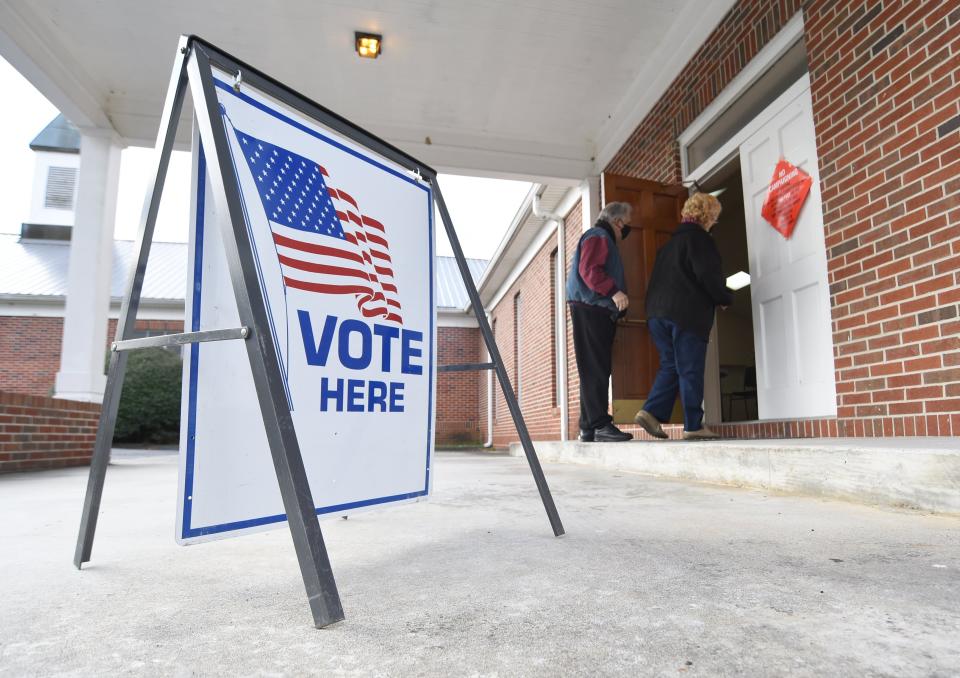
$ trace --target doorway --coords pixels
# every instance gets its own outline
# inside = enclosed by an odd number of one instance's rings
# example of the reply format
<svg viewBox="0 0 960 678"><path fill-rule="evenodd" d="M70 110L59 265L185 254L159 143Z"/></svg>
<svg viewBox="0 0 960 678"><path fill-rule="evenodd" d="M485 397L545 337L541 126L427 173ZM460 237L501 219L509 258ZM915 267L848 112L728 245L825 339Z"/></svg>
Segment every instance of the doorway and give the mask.
<svg viewBox="0 0 960 678"><path fill-rule="evenodd" d="M613 350L611 387L612 393L612 415L616 424L632 423L635 414L645 402L659 365L659 357L647 329L644 302L646 288L657 252L670 238L680 218L680 212L688 191L682 186L665 184L606 173L602 176L603 198L605 203L620 201L629 203L633 209L632 221L633 229L629 238L619 245L630 302L626 315L619 320ZM682 422L682 412L678 399L671 422Z"/></svg>
<svg viewBox="0 0 960 678"><path fill-rule="evenodd" d="M757 420L759 413L757 394L756 365L752 303L749 284L734 292L734 303L725 310L717 310L714 332L711 338L712 350L708 360L707 370L712 372L706 381L715 387L706 393L707 407L716 419L725 423ZM721 256L725 275L750 274L747 232L743 195L743 183L739 157L734 157L701 184L702 191L715 193L722 204L721 216L711 232Z"/></svg>
<svg viewBox="0 0 960 678"><path fill-rule="evenodd" d="M718 398L722 390L732 394L723 404L728 420L768 420L836 416L836 397L826 251L815 133L809 79L805 75L731 138L717 153L687 176L709 189L727 188L720 200L730 206L739 200L744 219L748 261L749 293L738 292L739 297L750 302L755 362L751 371L744 370L742 388L736 388L738 374L730 370L724 380L732 385L713 389ZM787 238L774 229L761 214L778 160L785 159L811 178L811 186L799 212L793 233ZM752 417L741 409L752 405L754 387L756 405ZM744 251L740 246L729 253L731 263ZM735 197L737 175L742 198ZM719 372L721 360L718 355L713 362ZM717 244L726 246L724 239L718 235Z"/></svg>

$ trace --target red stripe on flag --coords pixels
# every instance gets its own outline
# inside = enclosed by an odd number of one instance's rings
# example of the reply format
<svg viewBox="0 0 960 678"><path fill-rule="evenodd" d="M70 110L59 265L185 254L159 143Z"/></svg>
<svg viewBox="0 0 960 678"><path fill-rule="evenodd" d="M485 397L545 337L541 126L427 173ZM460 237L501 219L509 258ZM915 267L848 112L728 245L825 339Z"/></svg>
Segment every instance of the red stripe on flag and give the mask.
<svg viewBox="0 0 960 678"><path fill-rule="evenodd" d="M383 307L377 307L379 308L369 309L361 308L360 311L364 317L372 317L383 316L387 320L392 320L398 322L402 322L401 316L392 312L387 308Z"/></svg>
<svg viewBox="0 0 960 678"><path fill-rule="evenodd" d="M341 199L351 204L355 208L359 210L357 203L351 196L342 190L334 189L338 192L340 199Z"/></svg>
<svg viewBox="0 0 960 678"><path fill-rule="evenodd" d="M293 249L312 253L337 257L347 259L361 264L363 260L361 256L347 251L315 244L293 239L274 233L274 240L276 244Z"/></svg>
<svg viewBox="0 0 960 678"><path fill-rule="evenodd" d="M326 273L334 275L340 275L360 278L366 281L369 281L368 275L362 270L351 268L333 266L298 260L283 255L279 255L279 259L280 263L295 269L319 273Z"/></svg>
<svg viewBox="0 0 960 678"><path fill-rule="evenodd" d="M385 248L389 248L387 241L383 238L379 236L369 233L367 233L366 236L368 241L382 246Z"/></svg>
<svg viewBox="0 0 960 678"><path fill-rule="evenodd" d="M285 283L290 287L307 291L331 294L356 294L369 293L371 288L359 285L335 285L305 282L284 276Z"/></svg>
<svg viewBox="0 0 960 678"><path fill-rule="evenodd" d="M361 215L362 221L365 226L370 226L379 230L382 232L385 232L385 227L378 221L364 215Z"/></svg>

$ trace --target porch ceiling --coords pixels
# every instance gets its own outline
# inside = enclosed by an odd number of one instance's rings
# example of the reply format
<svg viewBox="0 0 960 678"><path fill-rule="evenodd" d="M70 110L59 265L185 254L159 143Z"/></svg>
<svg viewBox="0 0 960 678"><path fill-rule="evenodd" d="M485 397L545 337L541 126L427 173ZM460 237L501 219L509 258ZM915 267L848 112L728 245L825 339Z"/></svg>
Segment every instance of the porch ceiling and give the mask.
<svg viewBox="0 0 960 678"><path fill-rule="evenodd" d="M182 32L199 35L444 171L539 180L572 181L598 172L731 6L734 0L327 0L323 2L264 0L132 2L125 0L0 0L0 52L78 126L111 127L130 145L153 145L177 38ZM383 54L378 60L361 59L352 51L354 30L384 33ZM182 129L183 148L189 135Z"/></svg>

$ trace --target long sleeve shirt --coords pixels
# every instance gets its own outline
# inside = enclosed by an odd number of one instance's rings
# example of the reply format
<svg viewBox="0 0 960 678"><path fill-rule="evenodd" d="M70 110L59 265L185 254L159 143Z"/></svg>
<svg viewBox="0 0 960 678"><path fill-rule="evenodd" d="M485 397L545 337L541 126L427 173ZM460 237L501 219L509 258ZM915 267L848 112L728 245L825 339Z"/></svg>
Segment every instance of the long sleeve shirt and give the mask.
<svg viewBox="0 0 960 678"><path fill-rule="evenodd" d="M593 291L604 296L611 296L619 291L614 280L607 273L605 267L609 252L607 239L603 237L593 237L585 240L582 244L578 271L585 284Z"/></svg>

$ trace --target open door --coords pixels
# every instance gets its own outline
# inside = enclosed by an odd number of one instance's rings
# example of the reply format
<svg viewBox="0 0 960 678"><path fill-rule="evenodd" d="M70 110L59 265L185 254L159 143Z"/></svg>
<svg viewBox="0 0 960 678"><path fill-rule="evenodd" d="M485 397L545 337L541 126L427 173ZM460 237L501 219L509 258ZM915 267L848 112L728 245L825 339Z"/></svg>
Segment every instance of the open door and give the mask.
<svg viewBox="0 0 960 678"><path fill-rule="evenodd" d="M771 419L831 416L837 414L826 253L816 146L810 91L808 86L797 94L785 95L770 107L779 109L740 148L751 281L752 306L757 365L756 376L760 419ZM786 239L762 218L761 209L776 163L781 156L812 176L812 185L791 238Z"/></svg>
<svg viewBox="0 0 960 678"><path fill-rule="evenodd" d="M645 298L647 282L651 273L657 252L670 238L679 222L682 206L688 194L687 189L681 186L664 184L611 174L603 174L603 203L618 201L630 203L633 207L632 225L633 230L629 238L621 243L620 251L623 260L630 304L626 317L620 320L614 345L612 374L613 416L616 423L632 422L634 415L646 399L658 369L658 354L646 326Z"/></svg>

